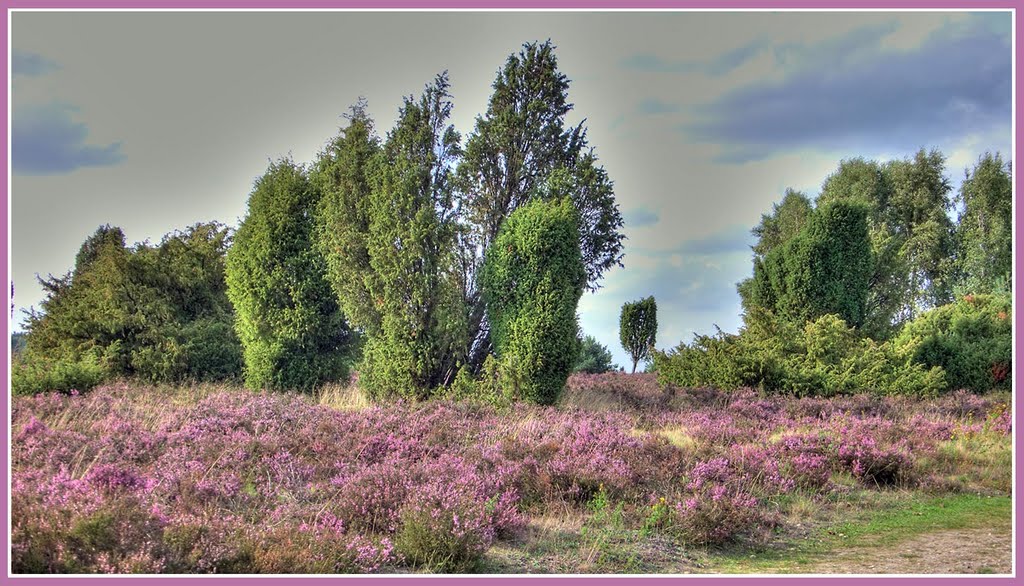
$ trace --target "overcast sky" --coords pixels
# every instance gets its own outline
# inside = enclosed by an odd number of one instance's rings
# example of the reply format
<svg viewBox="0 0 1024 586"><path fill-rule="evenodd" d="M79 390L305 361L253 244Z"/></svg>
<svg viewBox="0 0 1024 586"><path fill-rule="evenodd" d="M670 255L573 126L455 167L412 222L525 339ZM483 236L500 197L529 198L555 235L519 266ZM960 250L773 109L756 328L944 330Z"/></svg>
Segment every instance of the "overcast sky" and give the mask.
<svg viewBox="0 0 1024 586"><path fill-rule="evenodd" d="M920 147L940 149L947 157L947 175L956 183L984 151L1011 152L1011 18L1009 13L697 13L37 13L18 11L12 16L12 275L16 288L15 322L22 322L21 309L38 305L42 294L34 276L68 272L81 242L101 224L121 225L130 241L158 240L169 231L212 219L237 227L254 180L272 159L290 154L299 162L310 162L343 122L341 115L362 95L382 132L392 127L402 96L419 92L440 70L449 70L455 105L453 123L467 137L477 114L484 111L498 66L525 41L553 39L561 69L571 80L572 123L586 117L590 140L614 184L626 222L625 267L608 273L598 294L585 293L580 305L581 326L612 350L619 364L629 364L617 336L619 309L624 302L654 294L659 306L658 348L668 348L718 327L734 332L741 323L735 283L751 274L750 229L789 186L813 196L841 159L856 156L885 160L910 156Z"/></svg>

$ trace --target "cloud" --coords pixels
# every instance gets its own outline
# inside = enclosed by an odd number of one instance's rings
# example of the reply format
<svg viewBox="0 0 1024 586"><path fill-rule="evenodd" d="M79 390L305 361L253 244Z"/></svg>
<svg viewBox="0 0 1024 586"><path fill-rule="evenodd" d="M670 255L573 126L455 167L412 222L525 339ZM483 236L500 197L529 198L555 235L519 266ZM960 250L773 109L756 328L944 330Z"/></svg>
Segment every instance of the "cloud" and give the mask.
<svg viewBox="0 0 1024 586"><path fill-rule="evenodd" d="M12 76L38 77L52 72L57 70L61 67L56 63L38 54L17 50L13 50L11 57Z"/></svg>
<svg viewBox="0 0 1024 586"><path fill-rule="evenodd" d="M659 220L658 214L646 208L636 208L629 210L624 213L624 219L626 226L637 228L655 225Z"/></svg>
<svg viewBox="0 0 1024 586"><path fill-rule="evenodd" d="M585 295L580 304L580 323L586 333L594 335L612 350L618 364L628 364L627 358L618 346L618 319L622 304L651 295L657 300L659 328L656 347L671 348L683 341L690 342L694 333L713 333L716 324L727 331L736 331L740 324L740 301L735 284L751 274L750 251L701 254L682 250L706 248L702 245L686 244L670 251L630 251L625 260L625 268L614 270L606 281L606 287L593 294Z"/></svg>
<svg viewBox="0 0 1024 586"><path fill-rule="evenodd" d="M649 98L641 101L638 105L637 110L642 114L649 114L653 115L660 114L675 113L681 111L681 106L677 104L672 104L653 98Z"/></svg>
<svg viewBox="0 0 1024 586"><path fill-rule="evenodd" d="M674 251L679 254L689 254L710 255L725 254L743 252L749 253L751 246L755 243L750 227L736 224L727 229L703 238L686 240Z"/></svg>
<svg viewBox="0 0 1024 586"><path fill-rule="evenodd" d="M634 248L626 255L625 266L631 277L621 288L642 296L643 290L651 290L658 299L665 299L680 310L704 312L724 310L738 303L734 284L749 275L751 269L750 248L754 240L747 226L733 225L723 230L705 237L685 240L672 248L659 250Z"/></svg>
<svg viewBox="0 0 1024 586"><path fill-rule="evenodd" d="M69 173L79 168L86 167L115 165L124 159L120 141L103 146L86 144L89 132L86 124L73 121L70 115L78 109L68 104L55 102L47 105L17 105L12 115L12 167L15 173L23 175L45 175Z"/></svg>
<svg viewBox="0 0 1024 586"><path fill-rule="evenodd" d="M708 76L715 77L725 75L736 69L755 57L769 46L769 42L762 40L757 40L726 52L706 61L667 59L656 55L644 53L631 56L622 61L622 66L633 70L652 73L671 73L680 74L701 73Z"/></svg>
<svg viewBox="0 0 1024 586"><path fill-rule="evenodd" d="M945 142L970 134L999 129L1009 132L1011 105L1011 57L1010 40L979 20L947 25L927 37L919 48L902 51L885 51L866 41L884 33L886 29L873 26L811 50L784 49L777 54L799 66L781 82L758 81L732 90L716 101L695 107L695 120L680 127L692 140L722 144L721 161L742 162L765 158L777 151L806 147L824 149L879 147L908 153L921 146Z"/></svg>

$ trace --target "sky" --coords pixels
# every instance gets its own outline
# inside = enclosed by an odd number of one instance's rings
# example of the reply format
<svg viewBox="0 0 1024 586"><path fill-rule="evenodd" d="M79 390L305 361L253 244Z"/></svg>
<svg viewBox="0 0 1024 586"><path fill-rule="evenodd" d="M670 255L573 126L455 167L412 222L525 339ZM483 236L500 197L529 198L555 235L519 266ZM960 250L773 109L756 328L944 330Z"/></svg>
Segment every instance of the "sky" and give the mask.
<svg viewBox="0 0 1024 586"><path fill-rule="evenodd" d="M571 124L585 119L591 144L612 181L626 224L623 266L607 273L597 293L585 293L579 305L581 328L607 346L620 366L631 364L617 339L621 304L653 294L658 302L658 348L667 349L719 328L735 332L742 323L735 284L752 273L750 230L789 187L813 196L842 159L859 156L882 161L912 156L919 148L938 149L947 156L947 175L955 186L986 150L1011 157L1012 20L1009 12L682 12L150 13L14 11L11 22L12 159L11 274L15 287L14 330L43 296L35 277L68 272L81 242L103 223L122 227L129 242L158 241L168 232L212 219L236 228L244 214L248 194L271 160L288 156L309 163L345 122L341 116L363 95L380 131L391 129L403 96L418 93L439 71L448 70L454 97L453 123L465 138L486 106L497 70L525 42L552 39L561 71L570 78Z"/></svg>

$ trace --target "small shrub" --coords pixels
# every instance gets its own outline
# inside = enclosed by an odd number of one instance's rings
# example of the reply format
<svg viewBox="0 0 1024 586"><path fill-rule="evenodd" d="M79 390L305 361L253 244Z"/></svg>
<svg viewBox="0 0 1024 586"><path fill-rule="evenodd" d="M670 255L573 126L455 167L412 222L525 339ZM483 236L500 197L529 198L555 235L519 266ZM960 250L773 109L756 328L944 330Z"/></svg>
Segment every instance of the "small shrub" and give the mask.
<svg viewBox="0 0 1024 586"><path fill-rule="evenodd" d="M1012 379L1011 357L1012 341L1012 303L1009 295L967 295L950 304L930 310L905 326L893 342L909 356L911 361L926 368L941 367L946 374L946 390L968 389L977 392L986 392L995 389L1010 390Z"/></svg>
<svg viewBox="0 0 1024 586"><path fill-rule="evenodd" d="M673 505L670 531L686 545L707 545L716 546L725 544L735 539L743 533L764 522L763 518L757 508L757 501L749 494L727 485L715 483L708 485L688 498Z"/></svg>
<svg viewBox="0 0 1024 586"><path fill-rule="evenodd" d="M89 391L101 383L107 376L105 369L93 358L87 356L77 361L64 360L50 361L32 357L18 358L12 362L11 386L13 396L26 395L54 391L65 393Z"/></svg>
<svg viewBox="0 0 1024 586"><path fill-rule="evenodd" d="M728 390L749 387L771 392L793 393L799 396L830 396L867 391L883 395L902 394L932 397L946 387L944 369L937 366L926 366L909 361L904 350L888 342L880 344L868 338L863 338L836 315L824 315L799 328L763 310L752 308L748 314L746 327L737 335L719 332L716 336L697 336L691 345L682 344L671 352L655 354L655 368L662 382L691 387L713 387Z"/></svg>
<svg viewBox="0 0 1024 586"><path fill-rule="evenodd" d="M609 349L592 336L588 335L581 339L579 356L573 370L574 373L600 374L606 372L618 370L618 366L612 362L612 355Z"/></svg>

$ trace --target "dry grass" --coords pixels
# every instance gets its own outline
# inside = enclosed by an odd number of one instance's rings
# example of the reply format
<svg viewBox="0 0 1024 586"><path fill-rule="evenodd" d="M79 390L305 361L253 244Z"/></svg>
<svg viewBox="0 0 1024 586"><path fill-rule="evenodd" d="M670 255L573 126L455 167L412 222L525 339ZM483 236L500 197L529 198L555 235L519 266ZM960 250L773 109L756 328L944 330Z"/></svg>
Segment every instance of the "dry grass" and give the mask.
<svg viewBox="0 0 1024 586"><path fill-rule="evenodd" d="M1011 491L1012 446L1005 436L989 431L982 432L965 434L939 444L934 454L921 457L917 463L918 470L932 481L936 488L969 491L993 492L1005 495Z"/></svg>
<svg viewBox="0 0 1024 586"><path fill-rule="evenodd" d="M316 403L322 406L343 411L358 411L369 407L374 404L359 387L353 384L336 383L323 386L316 396Z"/></svg>

